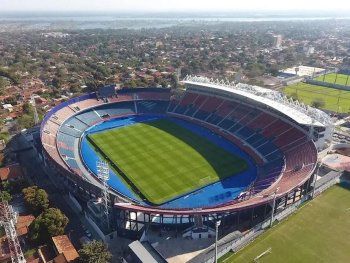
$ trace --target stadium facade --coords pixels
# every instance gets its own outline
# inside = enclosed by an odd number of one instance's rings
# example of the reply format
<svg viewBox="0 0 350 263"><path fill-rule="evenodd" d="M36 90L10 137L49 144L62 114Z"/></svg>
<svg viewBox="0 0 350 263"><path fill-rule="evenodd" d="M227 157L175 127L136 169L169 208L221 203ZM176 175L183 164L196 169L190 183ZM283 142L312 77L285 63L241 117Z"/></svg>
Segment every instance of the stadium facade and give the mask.
<svg viewBox="0 0 350 263"><path fill-rule="evenodd" d="M188 77L184 80L185 90L174 93L170 89L156 88L140 88L115 90L113 86L106 87L95 93L86 94L69 100L53 108L45 117L41 125L41 140L43 148L42 154L46 165L57 173L66 190L82 203L87 203L91 200L97 200L102 194L103 184L82 156L81 143L88 130L113 119L117 119L151 115L166 116L195 124L229 141L239 148L253 160L257 169L256 177L237 194L233 196L217 196L222 201L201 203L195 206L186 205L154 205L136 200L116 185L109 185L110 226L121 235L138 238L146 228L163 229L174 229L181 231L190 227L199 228L214 228L215 221L221 219L223 232L229 232L239 226L249 227L264 220L274 212L282 210L302 198L312 188L313 175L317 165L317 153L332 136L333 127L330 117L323 112L287 98L278 92L251 85L230 83L208 79L203 77Z"/></svg>

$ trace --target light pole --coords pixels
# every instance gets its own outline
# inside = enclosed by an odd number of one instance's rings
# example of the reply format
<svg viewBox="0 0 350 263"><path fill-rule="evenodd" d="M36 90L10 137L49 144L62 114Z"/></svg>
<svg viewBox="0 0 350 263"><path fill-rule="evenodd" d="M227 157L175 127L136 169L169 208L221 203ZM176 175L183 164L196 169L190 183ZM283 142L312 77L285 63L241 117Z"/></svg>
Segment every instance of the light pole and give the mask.
<svg viewBox="0 0 350 263"><path fill-rule="evenodd" d="M270 224L270 227L272 227L273 222L274 218L275 206L276 200L276 196L279 189L279 187L277 188L276 189L274 193L274 195L272 209Z"/></svg>
<svg viewBox="0 0 350 263"><path fill-rule="evenodd" d="M218 253L217 249L218 233L218 229L221 223L221 220L217 220L219 221L216 221L215 225L216 229L215 227L216 232L215 239L215 263L217 263L218 258L217 251Z"/></svg>

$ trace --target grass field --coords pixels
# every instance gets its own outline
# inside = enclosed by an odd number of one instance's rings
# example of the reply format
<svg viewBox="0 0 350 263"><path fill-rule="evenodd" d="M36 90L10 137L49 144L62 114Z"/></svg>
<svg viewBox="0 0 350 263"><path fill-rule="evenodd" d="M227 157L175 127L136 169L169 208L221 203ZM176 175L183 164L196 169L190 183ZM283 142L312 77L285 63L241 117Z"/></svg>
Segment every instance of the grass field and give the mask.
<svg viewBox="0 0 350 263"><path fill-rule="evenodd" d="M324 106L320 108L332 111L342 113L346 113L350 112L350 91L347 91L309 84L301 82L296 84L285 87L284 92L286 95L293 96L297 96L299 101L301 101L308 105L312 105L313 101L317 100L321 100L324 102Z"/></svg>
<svg viewBox="0 0 350 263"><path fill-rule="evenodd" d="M90 140L124 173L127 178L141 193L148 201L154 204L161 204L176 197L187 193L204 186L240 172L246 169L248 165L246 161L219 147L208 140L180 126L169 120L162 119L145 123L139 123L99 133L88 135Z"/></svg>
<svg viewBox="0 0 350 263"><path fill-rule="evenodd" d="M262 257L258 262L267 262L272 263L276 262L293 263L334 262L350 262L350 189L340 185L336 185L329 189L320 196L308 203L287 219L266 232L259 237L251 244L235 255L231 253L219 259L221 263L245 262L253 262L254 258L271 247L271 253Z"/></svg>
<svg viewBox="0 0 350 263"><path fill-rule="evenodd" d="M350 78L348 75L332 73L328 73L330 74L323 75L316 78L317 79L315 80L322 81L330 83L334 83L336 84L350 86Z"/></svg>

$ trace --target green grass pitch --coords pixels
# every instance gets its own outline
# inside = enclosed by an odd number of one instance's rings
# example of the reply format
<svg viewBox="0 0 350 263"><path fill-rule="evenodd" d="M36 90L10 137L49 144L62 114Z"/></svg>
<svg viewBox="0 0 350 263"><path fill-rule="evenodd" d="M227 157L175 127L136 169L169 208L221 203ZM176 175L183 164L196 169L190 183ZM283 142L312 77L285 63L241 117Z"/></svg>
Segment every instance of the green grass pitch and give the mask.
<svg viewBox="0 0 350 263"><path fill-rule="evenodd" d="M332 73L328 73L330 74L323 75L316 78L316 80L321 81L327 82L329 83L333 83L346 86L350 86L350 78L348 75Z"/></svg>
<svg viewBox="0 0 350 263"><path fill-rule="evenodd" d="M244 170L248 167L246 161L230 153L202 137L197 135L190 131L169 120L162 119L154 121L136 124L106 131L99 133L88 135L89 138L108 159L116 165L146 199L153 204L161 204L178 196L188 193L206 185L213 183L227 177L238 173Z"/></svg>
<svg viewBox="0 0 350 263"><path fill-rule="evenodd" d="M284 88L284 93L289 96L297 94L298 100L303 102L306 104L311 105L314 100L320 99L324 101L324 106L321 108L328 110L341 113L346 113L350 112L350 91L336 89L320 86L300 82L296 84L288 86Z"/></svg>
<svg viewBox="0 0 350 263"><path fill-rule="evenodd" d="M236 254L230 253L220 258L219 262L223 263L254 262L253 259L271 247L271 252L260 258L258 262L262 262L275 263L279 262L290 263L331 262L349 262L350 256L350 190L349 186L336 185L329 189L318 197L305 205L287 219L266 232L259 237L252 243Z"/></svg>

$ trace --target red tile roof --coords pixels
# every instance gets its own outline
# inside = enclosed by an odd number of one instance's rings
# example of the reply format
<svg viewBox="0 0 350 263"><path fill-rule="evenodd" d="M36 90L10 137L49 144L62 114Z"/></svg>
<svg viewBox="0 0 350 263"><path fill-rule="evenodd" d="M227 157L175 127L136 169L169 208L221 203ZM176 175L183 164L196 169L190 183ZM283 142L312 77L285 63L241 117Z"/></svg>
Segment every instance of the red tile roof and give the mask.
<svg viewBox="0 0 350 263"><path fill-rule="evenodd" d="M17 220L16 227L16 231L18 236L26 235L28 232L28 228L30 224L34 221L35 217L32 215L26 215L24 216L19 216Z"/></svg>
<svg viewBox="0 0 350 263"><path fill-rule="evenodd" d="M74 260L79 257L79 255L73 245L69 239L66 235L60 235L62 236L58 236L52 237L53 242L56 249L59 254L63 253L65 258L66 258L67 262L70 262Z"/></svg>
<svg viewBox="0 0 350 263"><path fill-rule="evenodd" d="M1 181L6 181L6 180L18 178L23 176L23 173L21 168L19 164L14 164L1 168L0 169L0 177Z"/></svg>

